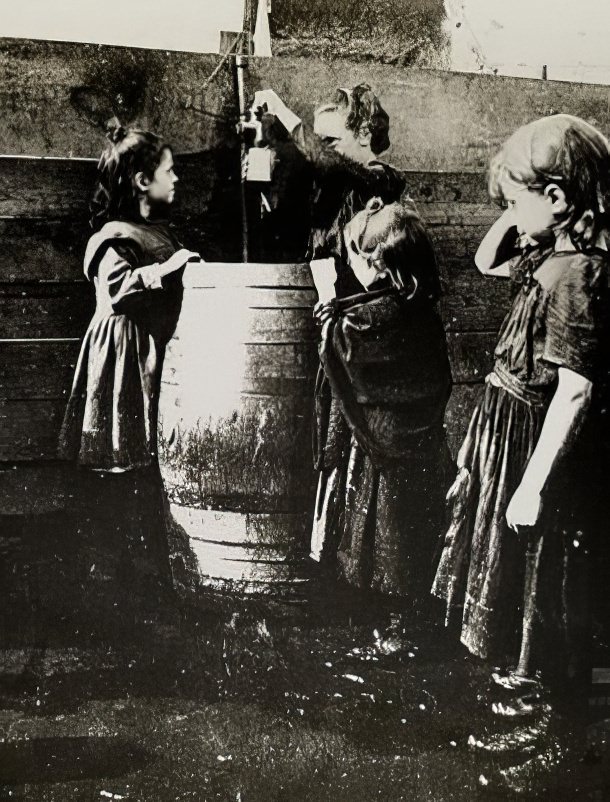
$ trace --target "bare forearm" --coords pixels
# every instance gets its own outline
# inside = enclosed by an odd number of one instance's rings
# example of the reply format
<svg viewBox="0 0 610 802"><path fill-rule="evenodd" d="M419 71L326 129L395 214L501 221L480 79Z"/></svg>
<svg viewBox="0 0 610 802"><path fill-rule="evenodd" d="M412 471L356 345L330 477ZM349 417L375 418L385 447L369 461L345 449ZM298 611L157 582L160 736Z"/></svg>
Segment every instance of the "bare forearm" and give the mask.
<svg viewBox="0 0 610 802"><path fill-rule="evenodd" d="M580 430L590 405L592 383L572 372L571 377L577 377L577 381L571 380L560 382L548 410L539 439L525 471L521 484L528 487L532 493L541 493L557 462L564 452L569 449Z"/></svg>
<svg viewBox="0 0 610 802"><path fill-rule="evenodd" d="M475 256L475 264L481 273L499 276L508 276L508 269L504 270L504 262L510 254L508 246L514 242L517 234L513 215L511 210L506 210L491 227L480 244Z"/></svg>

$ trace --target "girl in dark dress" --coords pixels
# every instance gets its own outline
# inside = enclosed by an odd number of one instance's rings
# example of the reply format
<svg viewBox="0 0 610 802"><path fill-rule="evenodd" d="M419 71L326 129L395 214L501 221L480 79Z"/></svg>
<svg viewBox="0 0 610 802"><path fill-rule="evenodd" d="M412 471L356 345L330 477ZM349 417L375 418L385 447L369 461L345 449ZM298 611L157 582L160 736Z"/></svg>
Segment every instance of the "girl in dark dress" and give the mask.
<svg viewBox="0 0 610 802"><path fill-rule="evenodd" d="M183 248L164 219L174 197L176 178L170 146L154 133L117 127L109 135L110 141L98 165L98 182L91 206L93 235L88 242L84 263L85 276L95 286L96 310L85 335L60 436L59 455L78 465L76 501L77 531L87 575L110 584L114 593L119 585L130 593L137 576L145 576L153 583L169 580L168 554L161 527L161 487L156 466L157 405L164 351L176 322L182 296L181 269L188 261L199 260L199 255Z"/></svg>
<svg viewBox="0 0 610 802"><path fill-rule="evenodd" d="M603 469L591 435L600 436L607 334L608 255L603 237L610 184L608 141L594 128L576 117L557 115L526 124L509 139L491 164L490 195L509 206L487 234L474 259L481 273L510 278L516 287L512 307L501 326L493 371L486 379L485 390L474 412L458 458L459 473L447 496L453 503L453 517L433 585L433 593L445 600L448 618L461 618L461 641L472 653L486 659L504 660L510 671L493 677L507 689L531 685L541 669L548 681L586 679L589 623L588 593L595 540L594 510L601 497ZM519 251L511 248L520 234Z"/></svg>
<svg viewBox="0 0 610 802"><path fill-rule="evenodd" d="M417 213L399 203L385 204L376 197L344 227L343 238L354 278L360 284L360 291L318 307L317 314L323 325L320 348L321 370L316 399L317 420L316 439L320 477L312 543L313 555L324 546L338 551L340 577L356 588L421 600L431 582L433 554L444 515L443 480L448 478L451 464L443 425L445 408L452 385L444 329L436 308L441 288L432 246Z"/></svg>

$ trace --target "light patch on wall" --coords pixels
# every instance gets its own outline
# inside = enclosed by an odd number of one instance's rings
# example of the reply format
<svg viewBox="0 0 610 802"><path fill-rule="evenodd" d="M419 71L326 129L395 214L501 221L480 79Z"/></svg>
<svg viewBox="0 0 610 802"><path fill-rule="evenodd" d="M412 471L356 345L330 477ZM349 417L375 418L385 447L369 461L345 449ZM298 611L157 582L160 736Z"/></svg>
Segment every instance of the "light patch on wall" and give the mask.
<svg viewBox="0 0 610 802"><path fill-rule="evenodd" d="M578 4L570 0L511 0L510 4L502 0L445 0L447 15L446 29L451 41L451 69L457 71L494 73L519 77L542 78L545 64L548 79L610 84L610 57L608 49L608 31L610 27L610 6L606 0L579 0Z"/></svg>
<svg viewBox="0 0 610 802"><path fill-rule="evenodd" d="M171 4L158 0L47 0L21 0L11 6L11 13L2 15L0 22L0 36L5 37L81 42L194 52L219 52L220 31L238 31L242 29L244 0L172 0Z"/></svg>

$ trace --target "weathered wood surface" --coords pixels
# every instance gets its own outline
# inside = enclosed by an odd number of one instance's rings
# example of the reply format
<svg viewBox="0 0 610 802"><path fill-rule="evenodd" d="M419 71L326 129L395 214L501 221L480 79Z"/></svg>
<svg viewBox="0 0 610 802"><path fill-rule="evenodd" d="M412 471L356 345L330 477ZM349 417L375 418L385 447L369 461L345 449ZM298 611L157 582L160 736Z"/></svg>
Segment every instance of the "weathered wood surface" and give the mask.
<svg viewBox="0 0 610 802"><path fill-rule="evenodd" d="M95 177L96 161L91 159L74 159L19 157L2 156L0 164L0 217L70 217L82 218L86 216L87 208L87 200L90 196Z"/></svg>
<svg viewBox="0 0 610 802"><path fill-rule="evenodd" d="M177 53L86 44L5 39L0 40L0 106L5 112L0 118L0 137L4 153L98 157L104 122L116 114L123 123L138 122L143 127L162 132L179 152L215 149L220 144L235 140L235 124L238 118L235 89L229 61L211 82L207 80L221 61L218 55ZM485 169L491 156L516 126L554 112L567 112L583 117L609 133L610 117L606 87L553 81L542 81L477 74L463 74L334 59L330 61L308 57L276 57L272 59L250 59L246 79L248 97L258 89L273 87L295 112L310 123L314 107L329 98L337 86L352 86L364 80L375 88L391 118L392 161L400 167L431 171Z"/></svg>
<svg viewBox="0 0 610 802"><path fill-rule="evenodd" d="M511 292L510 282L504 279L481 276L471 265L466 271L445 277L445 293L441 300L441 310L446 329L458 331L497 331L510 306Z"/></svg>
<svg viewBox="0 0 610 802"><path fill-rule="evenodd" d="M216 585L219 579L230 582L234 588L236 582L242 590L252 592L269 590L281 583L298 582L300 565L295 558L295 542L286 540L286 532L299 533L303 539L311 524L311 515L242 513L213 510L204 510L172 504L170 510L174 526L179 527L184 534L190 533L189 544L197 569L197 579L203 585Z"/></svg>
<svg viewBox="0 0 610 802"><path fill-rule="evenodd" d="M94 307L93 289L82 274L82 255L87 236L87 203L96 163L87 160L0 158L0 235L5 246L0 252L0 341L0 398L3 404L3 433L0 442L0 460L54 460L58 432L77 357L78 346ZM408 175L409 190L428 226L437 251L445 291L441 308L448 335L455 384L478 382L490 366L494 335L509 302L507 284L479 276L471 262L477 242L499 211L486 201L485 175L478 173L429 173L412 170ZM318 334L309 311L316 297L308 270L283 270L274 265L206 265L205 285L195 269L186 278L192 288L208 286L224 292L241 285L243 313L239 325L243 334L243 393L258 398L291 395L307 397L310 366L308 345ZM239 231L224 238L227 217L238 222L239 216L228 211L236 169L232 154L220 150L216 164L211 152L177 158L181 177L181 200L176 209L176 221L186 245L200 248L209 260L221 253L224 261L239 247ZM448 417L452 440L459 440L469 413L466 402ZM219 177L211 184L207 177L215 169ZM209 208L219 206L209 219Z"/></svg>
<svg viewBox="0 0 610 802"><path fill-rule="evenodd" d="M78 339L57 341L41 340L0 340L0 398L15 401L42 400L47 399L66 400L69 393L78 356L80 343Z"/></svg>
<svg viewBox="0 0 610 802"><path fill-rule="evenodd" d="M400 167L429 170L485 170L490 159L516 127L548 114L564 112L581 116L608 134L610 130L610 110L607 87L594 85L415 69L367 62L356 64L339 59L325 60L306 57L285 57L254 60L247 79L251 91L271 87L306 121L311 121L314 107L327 100L336 88L366 82L376 89L391 120L391 160Z"/></svg>
<svg viewBox="0 0 610 802"><path fill-rule="evenodd" d="M94 302L91 285L84 281L79 282L41 283L30 285L12 283L0 285L0 339L13 339L75 338L82 337L91 318L94 308Z"/></svg>
<svg viewBox="0 0 610 802"><path fill-rule="evenodd" d="M59 159L0 159L0 203L8 214L0 220L0 234L5 245L0 254L0 340L8 341L0 350L0 397L3 401L4 434L0 446L0 460L54 460L56 439L77 356L78 345L94 309L93 287L83 278L81 260L87 235L86 202L95 167L93 162ZM410 189L434 240L445 289L441 307L448 337L455 384L478 382L490 366L494 335L508 305L509 289L504 281L482 278L473 267L473 251L489 223L500 212L485 202L485 177L481 174L412 172L408 175ZM271 265L206 265L205 272L190 271L187 278L188 287L213 287L225 293L240 285L242 310L239 325L243 335L243 392L254 396L307 395L308 346L318 334L309 310L316 299L309 271L286 269ZM200 212L211 198L209 187L200 189L210 168L210 154L197 154L181 159L183 196L176 218L188 244L209 242L215 228ZM462 433L469 413L464 406L450 416L450 430Z"/></svg>
<svg viewBox="0 0 610 802"><path fill-rule="evenodd" d="M124 124L136 122L146 129L160 131L181 151L211 149L235 135L234 125L238 115L230 63L223 66L215 80L208 84L206 80L216 68L220 60L217 55L173 53L167 51L44 41L13 40L5 38L0 41L0 106L5 112L0 118L0 137L4 153L98 157L105 121L116 115Z"/></svg>
<svg viewBox="0 0 610 802"><path fill-rule="evenodd" d="M174 525L182 529L194 554L200 581L204 578L243 583L273 584L290 580L291 570L286 558L304 552L315 498L315 474L310 450L314 384L317 366L310 269L304 264L252 266L213 265L187 266L184 275L184 296L176 331L166 351L159 406L159 463Z"/></svg>
<svg viewBox="0 0 610 802"><path fill-rule="evenodd" d="M34 515L65 510L74 487L71 467L61 463L46 462L41 464L26 462L7 464L0 461L0 516L9 516ZM0 527L0 540L4 534Z"/></svg>
<svg viewBox="0 0 610 802"><path fill-rule="evenodd" d="M0 398L0 460L9 463L28 461L53 460L56 456L58 435L65 408L65 400L49 399L25 399L7 400Z"/></svg>

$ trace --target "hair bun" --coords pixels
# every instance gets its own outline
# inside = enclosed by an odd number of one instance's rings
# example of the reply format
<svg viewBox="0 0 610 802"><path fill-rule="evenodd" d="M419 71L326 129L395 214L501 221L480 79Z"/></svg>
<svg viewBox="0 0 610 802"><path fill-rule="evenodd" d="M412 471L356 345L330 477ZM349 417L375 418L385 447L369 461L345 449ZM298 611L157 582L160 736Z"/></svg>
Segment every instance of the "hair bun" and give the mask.
<svg viewBox="0 0 610 802"><path fill-rule="evenodd" d="M117 144L125 138L127 132L125 127L121 125L116 117L109 120L106 124L106 138L114 144Z"/></svg>

